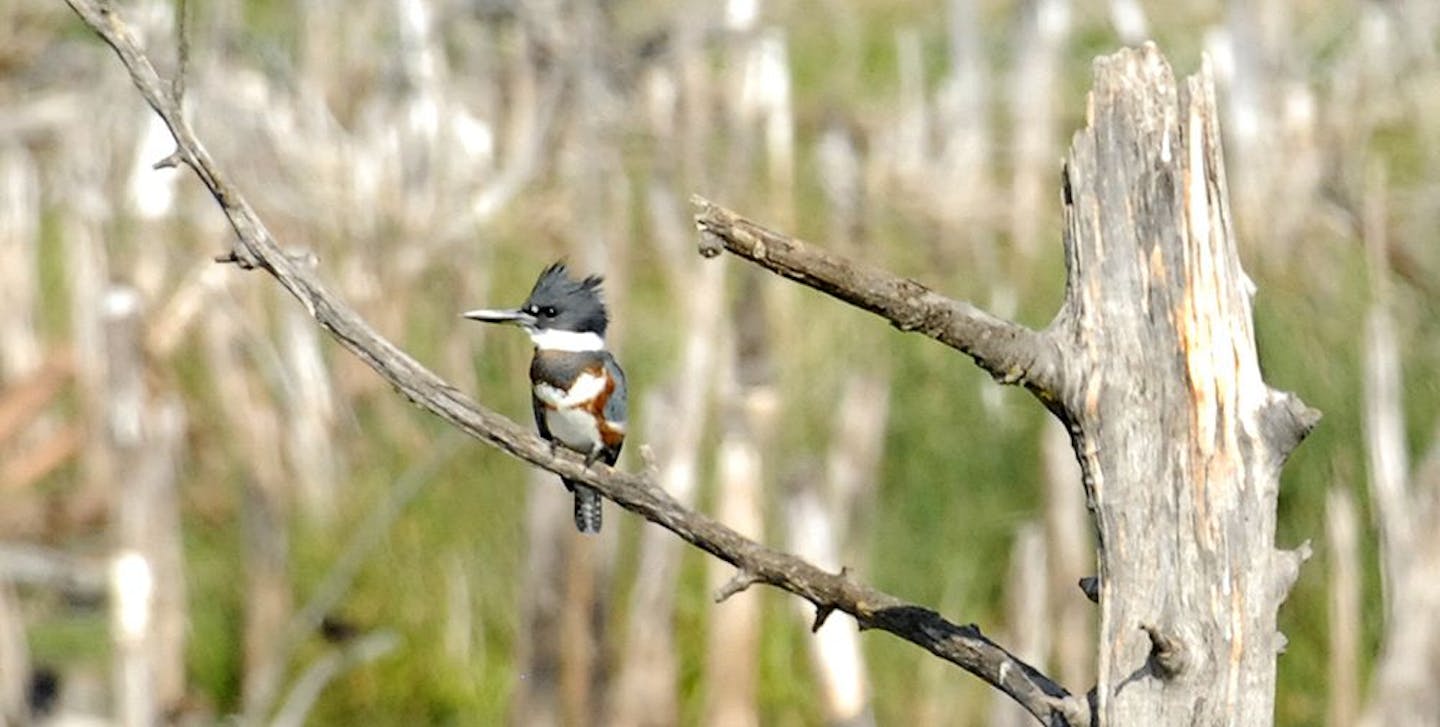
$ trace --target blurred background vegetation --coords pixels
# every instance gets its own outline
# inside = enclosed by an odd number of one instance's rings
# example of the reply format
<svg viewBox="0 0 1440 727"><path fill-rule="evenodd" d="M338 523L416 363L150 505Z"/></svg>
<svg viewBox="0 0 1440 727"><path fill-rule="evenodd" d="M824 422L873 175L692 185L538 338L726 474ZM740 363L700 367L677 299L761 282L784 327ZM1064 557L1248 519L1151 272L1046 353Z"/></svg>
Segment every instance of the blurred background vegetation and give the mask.
<svg viewBox="0 0 1440 727"><path fill-rule="evenodd" d="M1268 379L1326 414L1284 471L1279 544L1314 540L1316 553L1280 614L1289 649L1279 660L1278 723L1350 725L1390 687L1386 667L1409 645L1422 687L1440 678L1440 639L1426 623L1440 597L1408 584L1440 565L1434 492L1440 487L1440 250L1440 10L1427 0L1182 0L1178 2L1035 0L393 0L389 2L190 0L184 93L198 133L284 245L314 260L324 278L384 334L483 404L528 422L525 336L461 322L465 308L519 303L542 265L558 258L607 277L613 344L631 379L632 431L622 468L638 469L647 443L670 490L746 532L991 632L1080 693L1093 682L1091 610L1073 583L1093 571L1093 551L1068 444L1025 393L997 387L960 355L800 288L694 252L687 197L698 192L754 218L1036 327L1046 326L1063 294L1057 179L1067 137L1083 124L1092 57L1153 38L1184 75L1208 57L1220 85L1233 211L1243 260L1257 287L1257 334ZM149 169L173 147L110 52L57 0L9 0L0 9L0 537L0 710L23 723L25 691L58 693L50 712L119 716L112 676L132 655L153 670L152 707L176 722L207 723L234 714L284 724L820 724L1015 724L1016 716L979 682L910 646L834 618L817 639L793 597L757 589L716 607L710 596L729 573L610 505L600 538L574 536L560 484L416 411L317 329L267 277L210 262L230 244L223 217L187 174ZM125 644L106 565L125 549L145 555L155 576L152 626L140 647ZM176 6L149 0L119 3L165 75L177 74Z"/></svg>

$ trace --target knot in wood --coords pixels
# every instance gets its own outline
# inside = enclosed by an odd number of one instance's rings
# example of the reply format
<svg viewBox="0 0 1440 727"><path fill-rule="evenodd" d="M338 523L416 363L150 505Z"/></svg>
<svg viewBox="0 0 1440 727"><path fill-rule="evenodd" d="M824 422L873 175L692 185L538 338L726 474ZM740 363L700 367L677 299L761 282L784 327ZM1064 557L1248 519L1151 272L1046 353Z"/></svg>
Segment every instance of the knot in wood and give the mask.
<svg viewBox="0 0 1440 727"><path fill-rule="evenodd" d="M922 285L912 280L906 280L902 288L897 291L900 304L895 306L891 314L892 323L897 329L907 332L918 331L927 333L940 329L948 316L945 311L932 304L931 296L934 294Z"/></svg>
<svg viewBox="0 0 1440 727"><path fill-rule="evenodd" d="M701 228L697 250L702 257L709 258L713 258L719 256L724 248L724 241L720 236L702 225Z"/></svg>
<svg viewBox="0 0 1440 727"><path fill-rule="evenodd" d="M1173 680L1187 668L1188 656L1184 645L1180 638L1166 632L1151 624L1143 624L1139 627L1146 632L1151 642L1151 650L1147 660L1153 675L1165 681Z"/></svg>

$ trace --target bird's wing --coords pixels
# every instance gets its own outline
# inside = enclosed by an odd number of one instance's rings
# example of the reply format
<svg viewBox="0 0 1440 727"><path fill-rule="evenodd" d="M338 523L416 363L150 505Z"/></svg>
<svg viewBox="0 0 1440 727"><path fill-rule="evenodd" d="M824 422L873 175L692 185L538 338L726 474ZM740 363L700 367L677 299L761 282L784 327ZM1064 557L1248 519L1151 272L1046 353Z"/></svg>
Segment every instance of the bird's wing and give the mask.
<svg viewBox="0 0 1440 727"><path fill-rule="evenodd" d="M607 421L624 426L628 418L627 385L624 373L610 352L603 352L602 362L606 372L614 380L614 387L606 401L601 414ZM623 437L619 443L606 449L603 456L607 464L614 465L618 459L623 443Z"/></svg>
<svg viewBox="0 0 1440 727"><path fill-rule="evenodd" d="M539 397L532 393L532 409L537 428L540 436L548 441L552 439L545 417L545 408Z"/></svg>
<svg viewBox="0 0 1440 727"><path fill-rule="evenodd" d="M624 424L627 420L628 411L627 400L627 386L624 372L614 358L609 352L603 352L602 362L606 372L615 381L615 386L605 404L602 414L609 421Z"/></svg>

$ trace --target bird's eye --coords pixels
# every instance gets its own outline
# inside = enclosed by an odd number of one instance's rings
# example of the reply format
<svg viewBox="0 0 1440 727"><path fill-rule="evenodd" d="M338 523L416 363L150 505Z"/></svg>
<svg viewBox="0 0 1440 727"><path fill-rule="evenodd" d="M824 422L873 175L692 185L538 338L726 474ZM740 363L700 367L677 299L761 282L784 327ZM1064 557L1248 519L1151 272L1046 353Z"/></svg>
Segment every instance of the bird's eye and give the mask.
<svg viewBox="0 0 1440 727"><path fill-rule="evenodd" d="M541 308L539 312L541 316L548 318L554 318L557 314L557 310L552 306L546 306Z"/></svg>

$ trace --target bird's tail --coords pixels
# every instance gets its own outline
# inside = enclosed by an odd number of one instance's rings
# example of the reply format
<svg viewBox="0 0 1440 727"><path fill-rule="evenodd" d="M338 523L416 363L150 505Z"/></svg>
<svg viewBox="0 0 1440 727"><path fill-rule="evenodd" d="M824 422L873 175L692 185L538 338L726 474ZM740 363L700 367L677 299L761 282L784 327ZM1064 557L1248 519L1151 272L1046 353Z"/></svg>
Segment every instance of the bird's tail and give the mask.
<svg viewBox="0 0 1440 727"><path fill-rule="evenodd" d="M566 481L566 485L574 492L574 521L576 526L581 533L593 534L600 531L602 523L602 509L601 498L597 491L590 487L578 482Z"/></svg>

